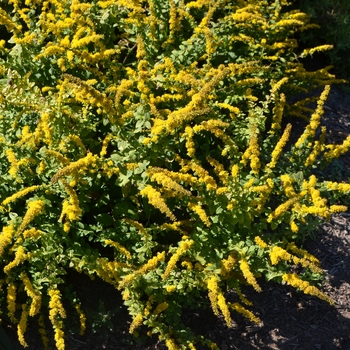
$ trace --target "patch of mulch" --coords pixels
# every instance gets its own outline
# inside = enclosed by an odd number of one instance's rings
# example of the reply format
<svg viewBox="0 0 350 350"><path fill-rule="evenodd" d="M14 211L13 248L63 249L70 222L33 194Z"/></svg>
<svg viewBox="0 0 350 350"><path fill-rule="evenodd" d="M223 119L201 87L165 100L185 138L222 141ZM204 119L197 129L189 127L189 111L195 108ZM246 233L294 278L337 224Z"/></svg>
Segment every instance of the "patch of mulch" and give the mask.
<svg viewBox="0 0 350 350"><path fill-rule="evenodd" d="M322 224L315 233L314 237L307 240L304 247L319 259L327 277L320 289L335 301L333 306L315 297L308 296L287 285L282 285L259 280L263 290L260 294L247 287L242 290L254 306L250 308L261 320L260 324L254 325L240 315L233 315L234 323L232 328L227 328L223 319L214 316L209 306L206 310L188 311L184 310L184 323L196 332L217 343L221 350L250 350L255 349L302 350L315 349L320 350L350 349L350 212L331 216L331 220ZM91 324L85 336L71 336L69 330L75 330L76 325L73 320L68 320L66 350L149 350L153 349L162 350L167 348L155 338L134 338L127 332L131 321L118 292L110 286L100 281L91 281L86 276L76 275L71 277L79 287L78 292L84 306L88 304L87 313L94 321L94 333ZM322 118L322 124L327 126L327 143L341 143L350 133L350 95L336 87L332 87L330 95L325 105L325 113ZM324 170L324 177L338 181L347 181L350 177L350 158L348 154L341 156L332 168ZM42 350L41 339L35 326L30 326L26 338L30 349ZM10 338L14 350L23 349L17 339L16 329L12 326L3 324L3 327ZM236 299L233 291L226 294L228 301Z"/></svg>

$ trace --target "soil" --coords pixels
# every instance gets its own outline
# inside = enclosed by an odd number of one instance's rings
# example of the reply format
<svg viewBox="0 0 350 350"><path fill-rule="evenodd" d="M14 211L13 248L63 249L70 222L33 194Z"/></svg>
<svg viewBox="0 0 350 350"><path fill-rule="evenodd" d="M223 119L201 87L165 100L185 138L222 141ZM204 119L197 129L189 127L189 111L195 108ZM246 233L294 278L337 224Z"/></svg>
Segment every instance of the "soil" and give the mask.
<svg viewBox="0 0 350 350"><path fill-rule="evenodd" d="M215 317L210 309L194 311L184 311L184 323L194 329L196 333L201 334L217 343L221 350L236 349L241 350L264 349L295 350L319 349L326 350L339 349L350 350L350 212L332 216L330 221L322 224L316 231L313 237L308 239L304 247L319 259L327 276L320 289L334 300L334 307L315 297L308 296L289 286L260 281L263 291L259 294L247 288L242 291L254 305L252 309L261 320L260 324L254 325L239 315L235 315L235 322L232 328L227 328L223 319ZM98 350L102 349L125 350L137 350L166 349L165 345L154 338L134 338L127 332L131 321L119 295L112 287L100 281L91 281L86 277L78 275L70 277L80 286L79 292L82 303L89 306L87 310L88 316L94 319L94 330L90 326L85 336L68 335L70 330L74 331L76 326L72 323L67 328L66 350ZM350 133L350 94L334 86L325 105L325 113L321 122L328 127L327 143L341 143ZM344 155L333 165L332 169L325 169L325 176L332 176L332 180L347 181L350 177L350 159L348 155ZM30 349L42 350L41 339L34 324L27 332L25 337ZM10 339L14 350L23 349L17 339L16 329L11 325L2 324ZM229 291L226 296L229 301L235 295Z"/></svg>

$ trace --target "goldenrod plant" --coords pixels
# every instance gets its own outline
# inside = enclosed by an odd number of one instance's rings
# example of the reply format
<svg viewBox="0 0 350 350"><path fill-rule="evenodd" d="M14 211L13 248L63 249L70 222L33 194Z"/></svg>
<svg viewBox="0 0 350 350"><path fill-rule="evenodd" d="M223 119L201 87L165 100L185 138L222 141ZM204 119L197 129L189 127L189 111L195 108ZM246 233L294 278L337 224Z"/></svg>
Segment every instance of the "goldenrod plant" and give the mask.
<svg viewBox="0 0 350 350"><path fill-rule="evenodd" d="M288 284L332 304L329 297L313 284L322 273L319 261L302 248L303 239L314 227L315 218L328 219L332 213L347 211L335 198L349 195L350 185L317 178L315 172L320 164L329 163L350 149L350 137L338 146L325 144L326 128L320 126L323 106L335 77L328 72L329 67L313 72L306 71L298 59L319 50L331 49L327 46L299 50L294 34L312 27L306 14L295 10L289 11L287 1L167 0L119 0L97 1L61 0L33 1L7 0L0 10L1 29L9 39L1 41L0 150L0 219L1 309L4 317L17 325L19 342L25 347L27 322L37 322L46 349L50 343L44 325L52 324L57 350L65 349L65 321L68 316L64 300L70 301L83 334L88 321L78 297L67 291L66 273L73 271L109 282L121 294L132 318L130 334L148 327L148 335L156 335L171 349L194 349L200 344L217 349L216 344L181 324L181 310L201 306L206 294L214 314L223 316L229 328L237 312L254 322L260 321L240 288L245 284L260 293L262 278ZM324 87L316 109L310 112L307 99L291 103L288 98L317 87ZM300 116L307 120L307 126L296 142L290 140L294 120ZM237 300L229 303L224 296L228 289L236 291ZM302 272L297 275L292 265L303 266Z"/></svg>

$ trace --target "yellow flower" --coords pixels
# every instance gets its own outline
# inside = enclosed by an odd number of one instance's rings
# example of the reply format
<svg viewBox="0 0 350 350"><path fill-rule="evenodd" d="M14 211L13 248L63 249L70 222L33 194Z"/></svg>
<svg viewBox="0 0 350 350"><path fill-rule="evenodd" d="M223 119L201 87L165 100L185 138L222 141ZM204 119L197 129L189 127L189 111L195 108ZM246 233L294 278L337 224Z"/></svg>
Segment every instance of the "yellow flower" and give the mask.
<svg viewBox="0 0 350 350"><path fill-rule="evenodd" d="M0 258L4 252L4 251L8 245L10 245L14 236L15 232L15 230L12 223L8 226L4 226L0 235Z"/></svg>
<svg viewBox="0 0 350 350"><path fill-rule="evenodd" d="M171 293L176 290L176 286L172 285L168 285L170 286L166 286L166 291L169 293Z"/></svg>
<svg viewBox="0 0 350 350"><path fill-rule="evenodd" d="M41 200L32 200L34 201L27 202L27 204L28 208L26 213L22 220L21 224L19 227L17 231L17 235L18 235L23 232L26 226L35 219L36 216L42 214L44 210L45 203Z"/></svg>
<svg viewBox="0 0 350 350"><path fill-rule="evenodd" d="M136 315L133 320L130 326L129 331L130 334L133 334L136 329L142 324L143 318L143 317L141 313L140 313Z"/></svg>
<svg viewBox="0 0 350 350"><path fill-rule="evenodd" d="M158 315L159 314L168 308L169 306L167 302L163 302L159 304L158 304L156 308L153 313L154 315Z"/></svg>
<svg viewBox="0 0 350 350"><path fill-rule="evenodd" d="M82 310L80 304L76 304L75 307L76 310L79 316L80 328L80 330L79 335L83 335L85 333L86 327L86 316Z"/></svg>
<svg viewBox="0 0 350 350"><path fill-rule="evenodd" d="M266 248L269 246L260 238L262 237L256 236L254 240L256 244L260 246L262 248Z"/></svg>
<svg viewBox="0 0 350 350"><path fill-rule="evenodd" d="M212 226L211 225L211 223L205 211L200 204L196 204L191 202L188 202L188 207L197 214L203 223L208 227Z"/></svg>
<svg viewBox="0 0 350 350"><path fill-rule="evenodd" d="M18 339L20 343L23 347L28 347L28 345L25 340L24 337L24 333L26 332L27 326L28 315L27 306L26 304L22 304L22 312L20 320L18 324L17 329Z"/></svg>
<svg viewBox="0 0 350 350"><path fill-rule="evenodd" d="M25 290L28 296L32 299L32 303L31 303L29 312L29 316L33 317L34 316L40 312L41 304L41 296L39 292L35 291L31 282L27 275L23 272L20 275L21 280L23 281L24 287Z"/></svg>
<svg viewBox="0 0 350 350"><path fill-rule="evenodd" d="M104 241L106 245L111 245L121 252L121 253L127 257L127 259L131 259L132 257L130 252L124 247L117 242L108 239Z"/></svg>
<svg viewBox="0 0 350 350"><path fill-rule="evenodd" d="M240 262L240 268L243 274L243 275L249 284L253 286L253 287L257 292L261 292L261 288L258 284L254 276L250 270L249 264L245 258L241 258Z"/></svg>
<svg viewBox="0 0 350 350"><path fill-rule="evenodd" d="M256 323L260 323L259 317L258 319L253 313L246 309L241 305L238 303L228 303L229 307L230 307L234 310L238 312L252 321Z"/></svg>
<svg viewBox="0 0 350 350"><path fill-rule="evenodd" d="M125 287L125 285L129 284L135 277L146 274L148 272L156 268L159 263L160 262L165 260L165 253L164 251L160 253L157 253L157 256L152 257L149 261L140 268L132 273L128 275L126 275L122 281L119 284L118 288L119 290Z"/></svg>
<svg viewBox="0 0 350 350"><path fill-rule="evenodd" d="M228 306L224 297L220 292L218 295L218 297L217 304L221 311L224 317L226 323L229 328L232 327L232 321L230 313Z"/></svg>
<svg viewBox="0 0 350 350"><path fill-rule="evenodd" d="M165 342L166 342L166 346L168 347L168 350L179 350L179 348L176 344L174 340L170 338L167 338Z"/></svg>
<svg viewBox="0 0 350 350"><path fill-rule="evenodd" d="M14 260L5 266L3 270L8 275L13 268L17 266L22 262L26 260L27 260L30 255L29 254L25 254L25 250L24 250L23 246L19 246L16 251Z"/></svg>
<svg viewBox="0 0 350 350"><path fill-rule="evenodd" d="M270 163L266 165L266 169L273 169L276 165L279 158L282 152L283 147L285 146L289 138L292 126L291 124L288 124L282 135L280 139L277 143L272 153L271 159Z"/></svg>
<svg viewBox="0 0 350 350"><path fill-rule="evenodd" d="M297 274L293 273L295 274L284 274L282 277L283 280L295 288L299 288L300 289L306 294L312 295L317 297L328 302L329 304L333 305L334 301L326 295L320 291L317 287L313 286L310 285L310 283L299 278Z"/></svg>
<svg viewBox="0 0 350 350"><path fill-rule="evenodd" d="M8 316L13 323L17 323L18 322L15 316L16 306L16 296L17 288L15 284L14 283L10 283L7 288L7 302Z"/></svg>
<svg viewBox="0 0 350 350"><path fill-rule="evenodd" d="M83 172L87 170L88 167L95 167L96 165L97 160L97 156L90 153L88 153L87 156L82 158L75 162L70 163L69 165L61 169L52 177L51 182L55 183L56 182L60 179L65 176L72 175L77 171Z"/></svg>
<svg viewBox="0 0 350 350"><path fill-rule="evenodd" d="M176 251L171 257L163 274L162 275L162 279L164 280L169 276L171 272L175 267L176 264L179 259L185 252L189 250L194 243L194 241L192 240L185 240L181 242L179 247Z"/></svg>
<svg viewBox="0 0 350 350"><path fill-rule="evenodd" d="M208 294L214 314L218 316L219 315L218 304L218 296L220 292L218 284L218 281L216 276L211 276L207 281L207 287L209 292Z"/></svg>
<svg viewBox="0 0 350 350"><path fill-rule="evenodd" d="M176 222L176 218L175 216L168 207L165 201L162 197L160 193L151 186L149 185L144 188L144 189L140 191L140 195L144 196L148 196L147 197L151 205L158 209L172 220Z"/></svg>

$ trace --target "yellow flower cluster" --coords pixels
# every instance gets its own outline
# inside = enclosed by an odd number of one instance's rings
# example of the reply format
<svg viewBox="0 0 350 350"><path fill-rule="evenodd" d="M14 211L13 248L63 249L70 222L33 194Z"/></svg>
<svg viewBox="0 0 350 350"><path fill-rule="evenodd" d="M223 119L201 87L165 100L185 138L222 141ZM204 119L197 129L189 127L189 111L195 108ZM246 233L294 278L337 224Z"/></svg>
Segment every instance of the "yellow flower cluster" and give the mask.
<svg viewBox="0 0 350 350"><path fill-rule="evenodd" d="M209 156L206 158L209 163L214 169L215 174L219 177L220 181L226 186L228 185L229 181L229 173L225 170L223 165L215 159L213 159L213 158Z"/></svg>
<svg viewBox="0 0 350 350"><path fill-rule="evenodd" d="M284 249L280 247L275 246L269 251L270 256L271 264L274 265L278 264L279 261L293 261L295 264L299 264L304 267L309 268L313 271L317 273L322 273L322 270L318 267L318 263L317 259L311 257L311 255L306 255L305 254L303 258L300 258L289 253ZM302 254L302 250L298 250L293 248L294 252L296 252L300 254ZM310 257L311 261L307 259Z"/></svg>
<svg viewBox="0 0 350 350"><path fill-rule="evenodd" d="M260 319L258 318L251 312L238 303L228 303L229 307L235 311L241 314L247 318L255 323L260 323Z"/></svg>
<svg viewBox="0 0 350 350"><path fill-rule="evenodd" d="M124 247L117 242L113 241L109 239L108 239L104 241L106 245L110 245L114 247L124 255L127 259L131 259L132 257L130 252Z"/></svg>
<svg viewBox="0 0 350 350"><path fill-rule="evenodd" d="M249 264L245 258L241 258L241 259L239 262L240 269L242 272L244 277L247 281L257 292L261 292L261 288L258 284L253 274L250 270Z"/></svg>
<svg viewBox="0 0 350 350"><path fill-rule="evenodd" d="M182 186L175 181L170 177L169 177L167 172L162 169L158 168L151 168L147 171L147 175L150 177L151 181L154 181L163 186L164 188L175 192L174 194L177 195L182 195L191 196L191 192L187 190Z"/></svg>
<svg viewBox="0 0 350 350"><path fill-rule="evenodd" d="M30 254L26 254L24 249L23 246L19 246L16 251L15 254L14 260L6 265L3 270L8 275L9 275L11 270L15 267L22 263L23 261L27 260L30 256Z"/></svg>
<svg viewBox="0 0 350 350"><path fill-rule="evenodd" d="M176 221L176 218L167 205L165 201L162 197L161 193L154 189L152 186L149 185L140 191L140 195L145 196L148 198L150 204L154 206L154 207L158 209L173 221Z"/></svg>
<svg viewBox="0 0 350 350"><path fill-rule="evenodd" d="M80 304L76 304L75 307L76 310L79 316L80 328L80 330L79 335L83 335L85 333L86 327L86 317L85 313L81 310L81 308Z"/></svg>
<svg viewBox="0 0 350 350"><path fill-rule="evenodd" d="M231 274L233 267L236 265L237 261L233 255L234 254L230 254L227 258L228 259L222 259L221 262L221 274L225 280L226 279L229 278Z"/></svg>
<svg viewBox="0 0 350 350"><path fill-rule="evenodd" d="M180 257L184 254L191 248L195 241L186 239L182 241L181 242L179 247L176 251L171 257L163 274L162 275L162 279L165 280L170 274L171 273Z"/></svg>
<svg viewBox="0 0 350 350"><path fill-rule="evenodd" d="M342 183L326 181L324 184L328 190L337 191L341 192L346 193L350 192L350 184L346 183Z"/></svg>
<svg viewBox="0 0 350 350"><path fill-rule="evenodd" d="M218 285L218 280L216 276L212 276L207 280L207 284L208 292L209 290L208 296L210 300L213 311L216 316L219 316L219 312L217 300L218 298L218 296L221 292Z"/></svg>
<svg viewBox="0 0 350 350"><path fill-rule="evenodd" d="M311 152L305 162L305 166L311 166L316 161L317 157L325 148L324 141L325 143L326 132L326 128L327 127L323 126L321 128L321 134L320 139L315 141L313 148ZM324 156L328 161L326 154L324 154ZM337 157L333 157L331 158L335 158Z"/></svg>
<svg viewBox="0 0 350 350"><path fill-rule="evenodd" d="M165 310L169 307L169 304L167 302L163 302L159 304L158 304L156 308L153 313L154 315L158 315L159 314Z"/></svg>
<svg viewBox="0 0 350 350"><path fill-rule="evenodd" d="M321 46L317 46L310 49L304 49L304 50L300 56L300 57L304 57L309 55L311 56L316 52L320 52L329 50L333 49L333 45L319 45Z"/></svg>
<svg viewBox="0 0 350 350"><path fill-rule="evenodd" d="M204 224L208 227L210 227L212 223L211 222L205 211L200 204L191 202L188 202L188 206L190 210L194 211L199 217Z"/></svg>
<svg viewBox="0 0 350 350"><path fill-rule="evenodd" d="M306 127L304 132L303 133L296 142L295 144L295 148L298 149L309 139L314 137L317 129L320 123L321 116L322 116L324 112L323 109L324 104L327 98L330 91L330 85L326 85L323 92L321 94L319 99L317 103L317 107L315 111L312 115L309 123Z"/></svg>
<svg viewBox="0 0 350 350"><path fill-rule="evenodd" d="M62 329L63 325L61 318L62 319L66 317L66 313L61 302L61 295L59 290L55 289L51 289L47 292L50 298L49 305L49 318L54 328L55 334L54 336L57 349L60 350L64 350L65 348L64 337L64 333Z"/></svg>
<svg viewBox="0 0 350 350"><path fill-rule="evenodd" d="M258 139L258 135L256 131L256 125L253 129L252 134L250 138L248 147L244 153L243 154L240 162L245 165L246 165L248 159L250 159L250 166L254 174L258 174L260 166L260 162L259 157L260 153Z"/></svg>
<svg viewBox="0 0 350 350"><path fill-rule="evenodd" d="M84 157L75 162L73 162L61 169L52 177L51 182L55 183L62 178L62 177L71 175L74 176L77 172L81 172L84 173L87 169L89 167L96 167L96 163L98 158L97 156L92 154L93 153L89 153Z"/></svg>
<svg viewBox="0 0 350 350"><path fill-rule="evenodd" d="M17 320L15 316L16 306L16 300L17 288L15 284L13 283L9 283L7 289L7 302L8 316L13 323L17 323Z"/></svg>
<svg viewBox="0 0 350 350"><path fill-rule="evenodd" d="M13 223L9 224L11 225L5 226L4 226L0 235L0 258L4 252L4 251L8 245L10 245L14 236L15 232L15 230L13 226Z"/></svg>
<svg viewBox="0 0 350 350"><path fill-rule="evenodd" d="M134 279L135 277L146 274L148 272L155 269L157 265L161 262L165 260L165 253L164 251L160 253L159 253L148 261L147 263L142 266L142 267L130 274L125 276L121 282L119 283L118 290L122 289Z"/></svg>
<svg viewBox="0 0 350 350"><path fill-rule="evenodd" d="M168 338L164 341L166 342L166 347L167 345L168 350L177 350L181 349L177 346L175 341L172 338Z"/></svg>
<svg viewBox="0 0 350 350"><path fill-rule="evenodd" d="M140 313L139 312L134 318L129 328L129 333L132 334L133 334L136 329L142 324L143 318L142 314Z"/></svg>
<svg viewBox="0 0 350 350"><path fill-rule="evenodd" d="M41 296L39 292L35 291L33 286L30 280L24 271L20 275L20 277L24 285L24 288L27 294L32 300L30 307L29 314L29 316L33 317L34 316L40 312L41 304Z"/></svg>
<svg viewBox="0 0 350 350"><path fill-rule="evenodd" d="M63 224L63 228L65 232L69 232L70 228L71 222L78 220L80 216L82 213L82 211L79 205L79 201L78 196L74 189L69 185L67 184L65 180L61 179L61 183L63 184L65 189L69 196L69 200L64 200L63 204L62 205L62 211L59 220L64 223Z"/></svg>
<svg viewBox="0 0 350 350"><path fill-rule="evenodd" d="M337 158L343 154L349 151L350 147L350 136L348 136L343 142L342 144L338 145L327 145L326 148L329 149L325 152L324 157L325 157L327 161L331 161L333 159Z"/></svg>
<svg viewBox="0 0 350 350"><path fill-rule="evenodd" d="M294 274L284 274L282 277L283 281L287 282L287 283L295 288L299 288L300 289L306 294L312 295L317 297L328 302L329 304L333 305L334 301L326 295L320 291L317 287L313 286L310 285L310 283L299 278L297 274L293 273Z"/></svg>
<svg viewBox="0 0 350 350"><path fill-rule="evenodd" d="M265 249L266 248L269 246L260 238L262 237L256 236L254 239L255 243L260 246L260 247Z"/></svg>
<svg viewBox="0 0 350 350"><path fill-rule="evenodd" d="M27 327L28 315L27 306L26 304L22 304L22 311L19 323L18 324L17 329L18 339L20 343L23 347L28 347L28 345L25 340L24 337Z"/></svg>
<svg viewBox="0 0 350 350"><path fill-rule="evenodd" d="M279 158L282 152L283 148L286 144L290 136L290 134L292 126L291 124L288 124L282 135L280 139L277 143L272 153L271 160L266 166L266 169L273 169L276 165Z"/></svg>
<svg viewBox="0 0 350 350"><path fill-rule="evenodd" d="M212 176L209 175L208 171L207 171L197 163L194 161L189 161L185 167L184 169L190 169L196 173L198 177L198 181L205 184L208 191L217 189L217 184L215 180Z"/></svg>
<svg viewBox="0 0 350 350"><path fill-rule="evenodd" d="M274 99L275 105L273 108L273 116L271 128L270 133L274 135L277 130L281 129L281 124L282 118L284 111L284 107L286 103L286 98L284 94L277 94L277 93L272 95Z"/></svg>

